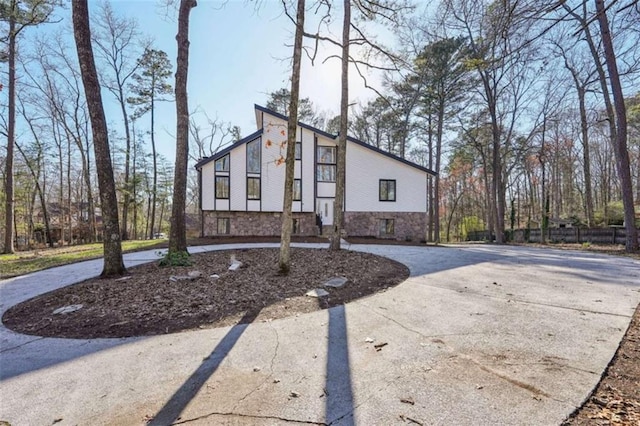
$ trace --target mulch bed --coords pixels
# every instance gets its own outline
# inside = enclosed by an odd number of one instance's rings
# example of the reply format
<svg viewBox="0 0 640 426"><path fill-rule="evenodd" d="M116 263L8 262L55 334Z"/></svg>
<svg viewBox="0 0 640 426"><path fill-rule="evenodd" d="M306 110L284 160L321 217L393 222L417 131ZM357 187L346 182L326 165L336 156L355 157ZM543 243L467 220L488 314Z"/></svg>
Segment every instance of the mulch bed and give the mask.
<svg viewBox="0 0 640 426"><path fill-rule="evenodd" d="M74 338L123 337L164 334L190 329L231 325L249 317L253 321L274 319L331 307L380 291L404 281L409 275L408 267L389 259L366 253L347 251L334 252L324 249L291 248L291 272L285 276L277 274L279 249L250 249L212 252L191 255L192 265L187 267L160 267L156 262L128 269L128 279L93 279L41 295L10 308L1 319L6 327L21 333L40 336ZM341 289L326 288L330 295L321 299L305 296L306 291L322 287L323 282L335 277L346 277L349 282ZM54 310L71 305L82 305L81 309L70 313L54 314ZM202 276L195 279L170 280L171 276L185 276L197 270ZM232 255L243 263L238 271L228 271ZM210 277L215 274L220 275L217 279Z"/></svg>
<svg viewBox="0 0 640 426"><path fill-rule="evenodd" d="M155 263L129 269L129 279L122 281L111 279L94 279L39 296L9 309L2 319L5 326L22 333L42 336L79 338L120 337L161 334L197 328L216 327L251 321L264 321L331 307L380 291L404 281L410 273L406 267L388 259L364 253L345 251L334 253L324 250L292 248L292 272L287 276L277 275L278 249L259 249L212 252L192 256L193 265L189 267L161 268ZM640 305L615 355L595 390L582 407L578 408L562 425L573 426L600 425L640 425ZM330 295L322 300L304 296L308 290L318 287L327 280L338 276L348 277L349 281L343 289L328 289ZM278 238L262 237L236 238L200 238L189 242L196 245L253 242L279 242ZM619 246L541 245L541 247L580 250L619 255L625 255ZM353 244L399 244L424 245L416 242L364 239L348 239ZM191 281L169 281L171 275L183 275L196 270L202 272L202 277ZM52 315L54 309L73 304L83 304L82 309L68 314ZM232 253L244 264L237 272L227 271ZM294 242L328 242L324 237L293 237ZM211 274L220 274L219 280L210 279Z"/></svg>

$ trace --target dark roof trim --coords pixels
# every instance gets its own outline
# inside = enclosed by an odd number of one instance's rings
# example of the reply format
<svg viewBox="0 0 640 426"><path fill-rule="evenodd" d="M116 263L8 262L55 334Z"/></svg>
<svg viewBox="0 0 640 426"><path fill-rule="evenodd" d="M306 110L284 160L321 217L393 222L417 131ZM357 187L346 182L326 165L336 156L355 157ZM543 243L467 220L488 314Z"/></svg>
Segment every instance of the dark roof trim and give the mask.
<svg viewBox="0 0 640 426"><path fill-rule="evenodd" d="M300 127L305 128L311 131L326 137L333 139L335 139L337 136L324 131L307 124L303 123L299 121L298 124ZM288 117L282 114L262 106L255 104L254 107L258 110L274 116L283 120L288 121Z"/></svg>
<svg viewBox="0 0 640 426"><path fill-rule="evenodd" d="M402 158L359 140L348 135L348 140L373 151L380 154L427 173L436 177L437 173L427 168ZM299 122L298 125L311 131L329 138L332 139L336 139L339 135L334 135L309 125ZM255 108L260 111L264 112L284 120L288 120L288 117L275 111L269 109L256 104L255 103Z"/></svg>
<svg viewBox="0 0 640 426"><path fill-rule="evenodd" d="M253 141L263 133L263 129L260 129L255 132L239 140L231 145L220 151L208 157L202 159L196 163L195 168L199 170L201 168L206 164L212 161L214 161L222 157L228 153L235 148L243 144Z"/></svg>

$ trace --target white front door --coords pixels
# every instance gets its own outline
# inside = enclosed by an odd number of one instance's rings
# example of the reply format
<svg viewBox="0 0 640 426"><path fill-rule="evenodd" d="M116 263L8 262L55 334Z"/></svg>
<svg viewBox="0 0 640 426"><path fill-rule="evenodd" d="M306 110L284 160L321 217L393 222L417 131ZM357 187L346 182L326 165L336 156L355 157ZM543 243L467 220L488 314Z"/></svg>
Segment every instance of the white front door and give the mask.
<svg viewBox="0 0 640 426"><path fill-rule="evenodd" d="M318 199L316 206L316 213L321 217L323 226L333 225L334 199Z"/></svg>

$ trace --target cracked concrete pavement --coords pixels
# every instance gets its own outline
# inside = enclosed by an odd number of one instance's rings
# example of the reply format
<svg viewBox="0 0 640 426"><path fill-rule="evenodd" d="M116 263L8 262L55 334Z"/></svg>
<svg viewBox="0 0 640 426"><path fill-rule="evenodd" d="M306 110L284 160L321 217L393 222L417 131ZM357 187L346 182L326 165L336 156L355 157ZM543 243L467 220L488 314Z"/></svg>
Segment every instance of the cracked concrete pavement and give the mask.
<svg viewBox="0 0 640 426"><path fill-rule="evenodd" d="M20 335L0 326L0 419L15 425L48 424L109 424L276 425L280 424L359 425L417 423L426 424L510 424L557 425L587 397L614 354L640 298L640 261L587 253L510 246L466 245L431 247L353 245L349 249L372 252L401 261L411 269L411 277L393 289L327 310L271 321L143 338L82 340L45 338ZM101 261L88 261L0 282L0 314L20 300L99 274ZM125 255L127 266L157 259L157 254L151 251ZM192 253L231 246L192 247Z"/></svg>

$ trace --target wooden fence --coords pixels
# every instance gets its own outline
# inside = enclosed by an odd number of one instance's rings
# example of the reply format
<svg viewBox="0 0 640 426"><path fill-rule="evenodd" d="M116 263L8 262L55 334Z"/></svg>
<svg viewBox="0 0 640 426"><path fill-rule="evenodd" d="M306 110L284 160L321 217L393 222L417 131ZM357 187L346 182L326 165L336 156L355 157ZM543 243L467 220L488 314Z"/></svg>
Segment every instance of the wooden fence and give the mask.
<svg viewBox="0 0 640 426"><path fill-rule="evenodd" d="M598 228L570 227L572 228L550 228L546 230L546 241L553 243L583 243L587 242L601 244L620 244L624 245L626 242L626 232L624 228L620 227ZM510 241L519 242L541 242L541 230L539 229L520 229L512 231L506 231ZM475 231L468 234L467 241L489 241L489 231Z"/></svg>

